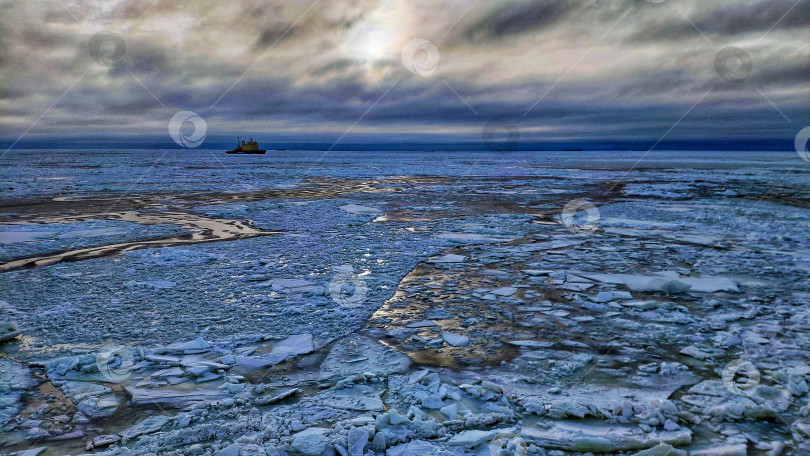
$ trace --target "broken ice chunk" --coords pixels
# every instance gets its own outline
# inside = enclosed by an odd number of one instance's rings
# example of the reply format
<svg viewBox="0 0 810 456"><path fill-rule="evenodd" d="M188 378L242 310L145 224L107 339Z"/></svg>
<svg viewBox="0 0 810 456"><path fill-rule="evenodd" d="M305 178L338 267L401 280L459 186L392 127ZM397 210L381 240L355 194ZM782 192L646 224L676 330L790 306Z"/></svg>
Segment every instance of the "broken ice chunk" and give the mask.
<svg viewBox="0 0 810 456"><path fill-rule="evenodd" d="M297 293L303 293L313 291L315 290L315 284L309 281L300 279L273 279L269 283L272 290L290 294Z"/></svg>
<svg viewBox="0 0 810 456"><path fill-rule="evenodd" d="M457 404L452 404L441 408L440 411L448 420L452 420L456 419L458 413L458 409Z"/></svg>
<svg viewBox="0 0 810 456"><path fill-rule="evenodd" d="M530 276L545 276L549 275L549 274L554 271L548 270L540 270L529 269L525 270L522 270L523 273Z"/></svg>
<svg viewBox="0 0 810 456"><path fill-rule="evenodd" d="M483 443L488 442L499 435L512 435L515 431L512 429L498 429L487 431L479 430L470 430L464 431L456 435L448 441L448 445L454 446L458 446L466 448L473 448Z"/></svg>
<svg viewBox="0 0 810 456"><path fill-rule="evenodd" d="M314 350L312 335L310 334L301 334L289 337L278 343L274 346L271 352L271 356L282 356L286 358L289 357L296 356L308 353Z"/></svg>
<svg viewBox="0 0 810 456"><path fill-rule="evenodd" d="M694 346L688 346L680 351L681 354L700 360L704 360L712 356L705 352Z"/></svg>
<svg viewBox="0 0 810 456"><path fill-rule="evenodd" d="M46 451L48 449L45 447L38 447L36 448L30 449L22 451L18 453L17 452L18 456L36 456L40 455Z"/></svg>
<svg viewBox="0 0 810 456"><path fill-rule="evenodd" d="M445 451L437 446L436 444L423 440L411 440L411 441L391 447L386 451L386 456L418 456L425 455L448 456L454 454ZM350 454L350 456L355 456L354 454Z"/></svg>
<svg viewBox="0 0 810 456"><path fill-rule="evenodd" d="M314 348L311 334L301 334L292 336L277 343L267 357L261 358L255 358L244 356L235 356L234 359L240 367L250 370L260 369L280 363L290 358L312 352Z"/></svg>
<svg viewBox="0 0 810 456"><path fill-rule="evenodd" d="M439 326L434 321L428 320L424 320L422 321L412 322L405 325L408 328L417 328L432 327Z"/></svg>
<svg viewBox="0 0 810 456"><path fill-rule="evenodd" d="M326 452L327 448L329 445L329 440L326 436L328 430L324 428L312 427L298 433L293 436L292 447L300 453L306 456L318 456Z"/></svg>
<svg viewBox="0 0 810 456"><path fill-rule="evenodd" d="M353 215L376 215L382 212L378 209L374 208L355 204L348 204L339 207L340 209L349 213Z"/></svg>
<svg viewBox="0 0 810 456"><path fill-rule="evenodd" d="M215 456L238 456L240 448L241 447L237 444L232 444L217 452Z"/></svg>
<svg viewBox="0 0 810 456"><path fill-rule="evenodd" d="M508 297L514 295L518 290L517 288L513 287L503 287L491 291L491 293L497 296L506 297Z"/></svg>
<svg viewBox="0 0 810 456"><path fill-rule="evenodd" d="M378 392L367 386L363 385L356 385L350 388L334 391L327 391L315 397L320 404L340 410L349 410L361 412L382 412L384 407Z"/></svg>
<svg viewBox="0 0 810 456"><path fill-rule="evenodd" d="M531 348L551 348L555 343L546 341L524 340L517 340L515 341L510 341L509 344L520 347Z"/></svg>
<svg viewBox="0 0 810 456"><path fill-rule="evenodd" d="M337 377L344 377L360 372L370 372L376 375L386 376L407 370L410 364L408 356L379 343L374 340L355 334L338 340L332 347L328 355L320 365L320 379L327 379Z"/></svg>
<svg viewBox="0 0 810 456"><path fill-rule="evenodd" d="M122 441L125 442L131 439L144 435L159 431L169 420L171 417L163 415L156 415L144 419L132 426L126 429L121 432Z"/></svg>
<svg viewBox="0 0 810 456"><path fill-rule="evenodd" d="M60 388L63 394L73 402L78 410L92 419L97 419L104 418L111 415L116 411L119 404L118 398L113 394L113 390L106 386L94 383L74 381L66 381Z"/></svg>
<svg viewBox="0 0 810 456"><path fill-rule="evenodd" d="M697 450L690 451L690 455L695 456L747 456L747 444L737 444L735 445L727 445Z"/></svg>
<svg viewBox="0 0 810 456"><path fill-rule="evenodd" d="M665 271L650 275L614 274L581 274L584 276L603 283L622 284L634 291L661 291L671 293L679 293L687 291L709 293L720 291L739 292L737 285L732 281L724 277L705 276L698 278L680 278L678 272Z"/></svg>
<svg viewBox="0 0 810 456"><path fill-rule="evenodd" d="M211 349L211 346L208 342L201 338L181 344L185 355L193 354L197 354L205 352Z"/></svg>
<svg viewBox="0 0 810 456"><path fill-rule="evenodd" d="M9 341L15 338L21 334L18 327L16 323L10 322L0 322L0 342L4 342Z"/></svg>
<svg viewBox="0 0 810 456"><path fill-rule="evenodd" d="M469 345L470 341L469 337L462 335L457 334L443 331L441 335L445 342L452 346L457 347L465 346Z"/></svg>
<svg viewBox="0 0 810 456"><path fill-rule="evenodd" d="M362 456L369 441L369 435L367 431L356 427L349 428L348 437L348 450L350 456Z"/></svg>
<svg viewBox="0 0 810 456"><path fill-rule="evenodd" d="M679 450L675 448L668 444L662 443L657 446L635 453L631 456L687 456L687 452L684 450Z"/></svg>
<svg viewBox="0 0 810 456"><path fill-rule="evenodd" d="M427 262L436 264L445 263L460 263L466 261L467 257L462 255L454 254L446 254L444 255L430 258Z"/></svg>
<svg viewBox="0 0 810 456"><path fill-rule="evenodd" d="M529 436L541 447L558 449L580 453L590 452L597 453L611 453L647 449L665 443L672 445L689 445L693 439L690 429L683 428L677 431L656 431L645 434L639 427L580 423L576 422L558 422L548 429L529 427L523 429L523 433Z"/></svg>
<svg viewBox="0 0 810 456"><path fill-rule="evenodd" d="M605 303L611 301L615 299L615 297L613 293L608 291L603 291L598 293L596 297L592 298L593 301L601 303Z"/></svg>
<svg viewBox="0 0 810 456"><path fill-rule="evenodd" d="M647 301L627 301L621 303L623 306L641 310L650 310L655 308L657 303L655 300L649 300Z"/></svg>
<svg viewBox="0 0 810 456"><path fill-rule="evenodd" d="M707 277L695 278L682 278L681 281L692 287L688 291L697 292L711 293L719 291L739 292L738 286L732 281L724 277L717 277L705 276Z"/></svg>
<svg viewBox="0 0 810 456"><path fill-rule="evenodd" d="M689 289L690 285L685 284L682 280L662 275L643 275L621 274L582 274L591 279L605 283L618 284L622 284L634 291L659 291L671 293L678 293L683 292Z"/></svg>

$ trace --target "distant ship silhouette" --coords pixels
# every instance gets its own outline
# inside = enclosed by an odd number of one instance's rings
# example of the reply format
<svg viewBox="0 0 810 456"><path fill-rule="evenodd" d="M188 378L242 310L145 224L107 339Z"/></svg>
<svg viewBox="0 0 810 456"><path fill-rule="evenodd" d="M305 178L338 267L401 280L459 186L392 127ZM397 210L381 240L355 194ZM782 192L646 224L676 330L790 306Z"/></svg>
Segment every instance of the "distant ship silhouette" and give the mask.
<svg viewBox="0 0 810 456"><path fill-rule="evenodd" d="M267 150L260 149L256 141L254 141L252 137L247 141L241 140L241 144L239 136L237 138L237 146L235 149L226 151L226 153L231 154L265 154Z"/></svg>

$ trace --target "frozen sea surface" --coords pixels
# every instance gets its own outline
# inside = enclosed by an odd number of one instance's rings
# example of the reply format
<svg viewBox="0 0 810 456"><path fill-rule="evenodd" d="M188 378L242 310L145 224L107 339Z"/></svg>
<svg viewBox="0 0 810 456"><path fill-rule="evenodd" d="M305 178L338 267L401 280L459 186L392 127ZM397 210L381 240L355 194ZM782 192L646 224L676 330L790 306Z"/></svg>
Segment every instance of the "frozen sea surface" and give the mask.
<svg viewBox="0 0 810 456"><path fill-rule="evenodd" d="M397 176L436 176L457 177L482 176L534 176L573 179L623 178L631 182L642 176L657 176L664 183L678 184L684 182L672 170L688 170L702 181L704 177L714 182L738 179L755 181L766 176L778 177L787 188L804 181L806 165L795 153L715 152L516 152L508 153L402 152L374 151L352 152L280 151L261 156L228 156L221 152L195 149L190 151L124 150L24 150L6 154L0 161L3 171L0 177L4 199L46 197L79 198L139 193L243 192L258 189L282 189L316 178L370 179ZM642 173L625 173L630 168L638 169Z"/></svg>
<svg viewBox="0 0 810 456"><path fill-rule="evenodd" d="M180 226L167 224L143 225L131 222L100 220L94 220L89 222L5 225L0 230L0 244L3 250L0 262L36 256L49 252L57 252L111 244L125 240L131 241L175 236L186 233Z"/></svg>
<svg viewBox="0 0 810 456"><path fill-rule="evenodd" d="M807 455L810 423L808 419L810 260L810 166L794 153L612 152L463 153L391 152L276 152L261 156L228 156L218 151L31 151L12 152L0 159L0 282L0 357L0 453L46 446L48 453L175 454L384 454L629 454L650 448L663 456L669 445L710 455ZM566 218L562 211L587 199L595 209Z"/></svg>

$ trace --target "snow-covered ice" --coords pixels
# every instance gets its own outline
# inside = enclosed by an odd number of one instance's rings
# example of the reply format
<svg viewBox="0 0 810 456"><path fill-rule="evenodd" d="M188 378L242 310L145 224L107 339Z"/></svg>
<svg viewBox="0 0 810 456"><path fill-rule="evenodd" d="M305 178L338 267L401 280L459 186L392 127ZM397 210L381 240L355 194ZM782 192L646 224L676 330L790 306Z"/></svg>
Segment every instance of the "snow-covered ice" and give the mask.
<svg viewBox="0 0 810 456"><path fill-rule="evenodd" d="M129 156L60 151L63 168L37 166L48 157L34 154L19 160L0 159L10 189L0 221L1 261L40 259L1 273L0 325L0 453L132 455L468 455L717 455L795 456L810 453L810 325L805 304L810 300L810 244L808 240L810 168L789 154L653 152L632 173L624 173L634 162L618 152L565 153L455 154L333 152L320 162L303 151L245 158L228 168L199 166L199 154L173 153L146 179L135 178L146 166L119 167ZM574 234L561 224L560 211L572 199L592 200L602 214L596 232ZM58 258L59 253L84 249L94 254ZM474 176L465 174L471 159L477 163Z"/></svg>

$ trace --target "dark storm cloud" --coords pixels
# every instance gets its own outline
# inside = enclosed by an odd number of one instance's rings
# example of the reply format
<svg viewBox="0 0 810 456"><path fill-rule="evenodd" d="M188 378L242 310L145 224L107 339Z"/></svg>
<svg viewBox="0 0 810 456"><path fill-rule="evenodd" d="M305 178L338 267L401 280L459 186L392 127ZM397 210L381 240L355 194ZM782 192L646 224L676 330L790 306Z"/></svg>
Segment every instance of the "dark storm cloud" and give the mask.
<svg viewBox="0 0 810 456"><path fill-rule="evenodd" d="M277 22L269 25L263 29L254 44L254 49L261 50L273 45L284 39L292 38L297 30L294 25L282 22Z"/></svg>
<svg viewBox="0 0 810 456"><path fill-rule="evenodd" d="M620 97L625 98L636 98L659 97L664 93L689 93L694 92L696 88L694 79L685 71L669 71L663 72L659 71L638 75L635 79L627 81L618 88L616 93Z"/></svg>
<svg viewBox="0 0 810 456"><path fill-rule="evenodd" d="M665 23L658 22L647 24L645 27L634 32L628 39L630 42L651 42L663 40L676 42L689 38L700 37L700 31L692 27L690 24L681 22L671 22Z"/></svg>
<svg viewBox="0 0 810 456"><path fill-rule="evenodd" d="M694 26L682 17L674 16L648 22L631 36L632 41L653 41L660 40L677 41L690 37L700 36L700 32L710 36L731 36L758 32L763 33L774 30L810 29L810 2L802 0L797 3L795 0L763 0L751 3L733 2L729 4L718 4L713 10L701 11L690 19Z"/></svg>
<svg viewBox="0 0 810 456"><path fill-rule="evenodd" d="M704 30L723 35L731 35L763 31L767 31L773 28L786 29L810 27L810 2L802 0L797 3L795 0L761 0L760 2L749 5L724 5L696 23L696 25Z"/></svg>
<svg viewBox="0 0 810 456"><path fill-rule="evenodd" d="M23 98L28 95L28 91L10 88L5 88L2 90L0 90L0 99L18 99ZM6 112L5 114L7 115L10 113Z"/></svg>
<svg viewBox="0 0 810 456"><path fill-rule="evenodd" d="M477 42L503 38L509 36L538 30L557 23L567 12L571 11L575 4L574 2L561 0L525 0L517 2L507 2L498 6L474 23L466 27L463 33L465 38Z"/></svg>
<svg viewBox="0 0 810 456"><path fill-rule="evenodd" d="M340 59L324 65L314 68L311 73L314 76L320 76L332 74L344 74L348 71L354 66L355 66L355 62L349 59Z"/></svg>
<svg viewBox="0 0 810 456"><path fill-rule="evenodd" d="M761 72L755 74L752 78L754 82L764 85L795 86L799 85L810 86L810 61L802 61L800 62L792 62L776 67L766 68Z"/></svg>
<svg viewBox="0 0 810 456"><path fill-rule="evenodd" d="M289 40L295 37L299 32L307 33L307 22L296 23L291 20L284 18L284 10L281 3L257 3L247 2L238 17L243 19L244 23L257 23L258 35L253 44L253 49L257 51L262 51L285 40ZM247 35L245 39L251 39Z"/></svg>
<svg viewBox="0 0 810 456"><path fill-rule="evenodd" d="M149 43L134 43L130 42L127 46L127 53L124 60L118 65L111 68L109 74L114 77L125 77L132 73L139 75L151 74L156 75L165 75L169 72L171 63L170 59L164 50Z"/></svg>
<svg viewBox="0 0 810 456"><path fill-rule="evenodd" d="M442 84L418 91L406 84L396 87L381 98L388 91L387 87L370 88L346 82L326 91L298 90L290 86L279 86L270 91L264 86L245 86L239 89L225 106L218 110L223 120L239 122L262 116L297 120L311 118L314 114L322 122L341 124L350 123L361 117L373 101L381 99L377 107L363 118L363 124L372 129L400 125L429 125L440 121L445 126L480 128L490 119L506 120L527 131L540 124L555 131L546 135L559 139L591 138L632 136L637 139L663 135L691 106L701 94L692 92L681 93L679 102L661 106L653 101L629 105L623 97L606 98L599 102L589 99L573 101L550 97L525 116L526 105L505 97L500 101L481 98L488 94L488 90L458 82L453 86L474 108L475 112L459 101L458 96ZM722 136L739 128L751 129L766 126L776 133L788 133L790 127L780 125L773 130L775 116L780 116L752 89L743 103L727 102L721 98L707 97L705 107L694 111L694 117L682 120L685 130L704 131L703 122L711 122L711 136ZM528 92L543 94L550 85L537 83L514 88L515 93ZM266 93L263 104L250 103L259 93ZM801 115L800 107L785 106L789 114ZM565 90L585 90L582 86L573 85ZM352 104L346 102L352 98L365 102Z"/></svg>
<svg viewBox="0 0 810 456"><path fill-rule="evenodd" d="M62 105L68 112L82 112L86 115L113 118L117 117L121 119L134 114L138 115L147 114L160 107L159 103L141 88L135 84L127 84L105 92L92 88L81 88L73 91L62 100Z"/></svg>
<svg viewBox="0 0 810 456"><path fill-rule="evenodd" d="M806 101L810 95L809 1L778 0L672 1L657 4L641 0L484 0L480 1L323 0L310 9L314 0L230 3L207 0L169 2L130 0L114 5L93 2L65 3L69 10L35 2L8 2L0 23L1 131L7 135L19 134L61 97L28 135L83 131L114 135L123 132L165 135L167 121L178 110L193 110L205 118L211 132L265 132L282 135L337 137L354 124L352 133L420 137L427 135L480 138L480 130L490 119L505 119L521 128L521 137L534 140L622 138L658 139L691 108L670 135L674 137L750 137L755 134L789 137L796 125L810 121ZM714 68L718 51L750 32L761 38L773 26L775 31L761 40L742 43L754 63L751 77L737 85L723 79ZM435 42L442 57L433 76L424 78L402 67L402 46L413 37ZM108 68L91 60L87 47L90 38L100 29L118 32L127 43L127 58ZM684 14L710 37L708 41L684 18ZM772 103L792 120L788 123Z"/></svg>

